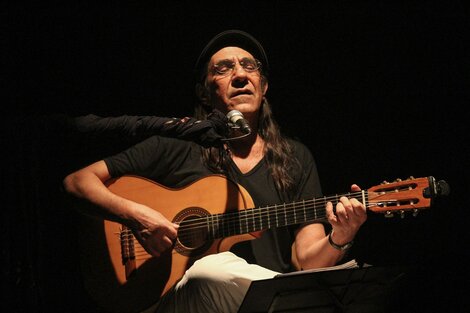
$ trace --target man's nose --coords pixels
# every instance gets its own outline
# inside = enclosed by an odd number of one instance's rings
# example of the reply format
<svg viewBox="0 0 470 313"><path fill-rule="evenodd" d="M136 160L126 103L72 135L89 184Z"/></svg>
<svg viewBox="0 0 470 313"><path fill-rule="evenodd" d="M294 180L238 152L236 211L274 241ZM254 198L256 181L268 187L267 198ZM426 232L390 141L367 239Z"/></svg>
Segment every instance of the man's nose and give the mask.
<svg viewBox="0 0 470 313"><path fill-rule="evenodd" d="M245 85L247 80L247 73L245 69L238 63L236 63L234 69L233 68L232 79L233 83L238 86L239 88L240 84Z"/></svg>
<svg viewBox="0 0 470 313"><path fill-rule="evenodd" d="M243 67L239 62L236 62L234 66L233 73L234 76L246 76L247 74L246 70Z"/></svg>

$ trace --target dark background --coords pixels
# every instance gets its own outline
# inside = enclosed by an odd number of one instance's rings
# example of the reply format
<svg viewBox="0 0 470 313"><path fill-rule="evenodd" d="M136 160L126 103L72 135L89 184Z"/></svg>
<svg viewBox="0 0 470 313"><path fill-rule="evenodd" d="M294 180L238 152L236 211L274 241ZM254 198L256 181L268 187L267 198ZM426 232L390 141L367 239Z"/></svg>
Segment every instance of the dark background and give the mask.
<svg viewBox="0 0 470 313"><path fill-rule="evenodd" d="M2 189L5 194L2 209L2 281L8 291L3 312L98 312L82 288L76 241L80 233L74 222L75 216L61 192L61 180L69 172L133 144L129 139L78 134L67 127L70 118L91 113L106 116L132 115L191 116L193 102L192 67L203 45L218 32L231 28L243 29L259 39L267 51L271 68L268 96L281 127L285 133L304 142L315 155L325 195L346 192L353 181L366 189L385 180L433 175L450 183L452 192L416 217L386 219L372 215L357 237L353 255L373 265L411 265L423 269L403 291L413 310L462 312L467 303L468 215L464 202L468 192L468 112L470 73L468 10L463 1L430 1L415 3L404 1L261 1L205 4L180 1L148 5L136 2L127 5L41 1L36 3L3 5L2 19L2 137L3 145Z"/></svg>

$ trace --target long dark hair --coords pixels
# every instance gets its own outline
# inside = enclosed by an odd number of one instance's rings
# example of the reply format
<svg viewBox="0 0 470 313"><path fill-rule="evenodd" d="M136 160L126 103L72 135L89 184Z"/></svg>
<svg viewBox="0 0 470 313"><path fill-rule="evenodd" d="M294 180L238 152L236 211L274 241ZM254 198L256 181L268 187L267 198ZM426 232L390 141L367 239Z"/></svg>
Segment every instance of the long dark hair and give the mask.
<svg viewBox="0 0 470 313"><path fill-rule="evenodd" d="M268 167L272 174L277 188L281 193L290 193L294 191L295 183L293 176L293 169L298 166L298 161L293 156L293 147L286 137L281 134L279 126L275 120L269 103L266 97L263 97L258 122L258 133L265 142L265 157ZM208 148L203 151L204 162L214 171L230 176L228 162L228 156L224 148ZM208 83L206 79L203 86L199 85L198 100L195 109L195 117L199 119L206 119L208 115L212 110ZM267 78L262 74L261 79L263 84L267 82Z"/></svg>

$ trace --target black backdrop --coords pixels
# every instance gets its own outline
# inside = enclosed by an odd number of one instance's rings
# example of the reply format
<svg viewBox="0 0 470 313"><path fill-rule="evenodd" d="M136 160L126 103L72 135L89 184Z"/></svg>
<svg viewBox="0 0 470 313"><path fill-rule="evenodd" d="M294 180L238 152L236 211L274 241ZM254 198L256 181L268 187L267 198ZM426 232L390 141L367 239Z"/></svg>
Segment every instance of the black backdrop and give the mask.
<svg viewBox="0 0 470 313"><path fill-rule="evenodd" d="M431 269L420 276L419 287L411 292L427 310L463 309L467 287L456 287L467 282L465 269L468 253L465 198L468 190L467 105L469 98L468 10L462 1L429 1L419 4L397 1L324 2L308 1L267 1L205 4L181 1L148 5L139 3L102 5L84 2L74 3L44 1L34 4L7 5L2 14L3 53L2 134L4 163L2 184L6 206L2 206L2 270L9 300L2 304L15 312L97 312L82 288L76 244L75 216L67 206L60 188L62 179L67 173L104 156L118 151L133 143L125 138L82 136L67 129L67 118L92 113L104 116L131 115L182 116L191 115L193 99L191 72L195 59L205 43L215 34L229 28L243 29L258 38L267 50L272 70L268 95L283 132L301 140L312 150L317 162L325 195L347 191L353 181L367 188L384 180L431 175L448 181L452 188L451 195L417 217L385 219L374 215L359 233L354 254L372 264L418 264Z"/></svg>

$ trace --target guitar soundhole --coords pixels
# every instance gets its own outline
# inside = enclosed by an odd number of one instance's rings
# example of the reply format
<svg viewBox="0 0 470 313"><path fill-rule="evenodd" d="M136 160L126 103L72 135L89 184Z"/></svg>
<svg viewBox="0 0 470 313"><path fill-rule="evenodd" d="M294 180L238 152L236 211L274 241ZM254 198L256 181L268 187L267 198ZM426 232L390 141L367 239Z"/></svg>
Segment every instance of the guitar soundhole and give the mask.
<svg viewBox="0 0 470 313"><path fill-rule="evenodd" d="M183 255L188 256L197 256L205 252L209 248L212 243L212 240L209 235L206 216L211 214L202 208L192 207L180 211L174 218L173 222L179 224L178 236L174 250Z"/></svg>

